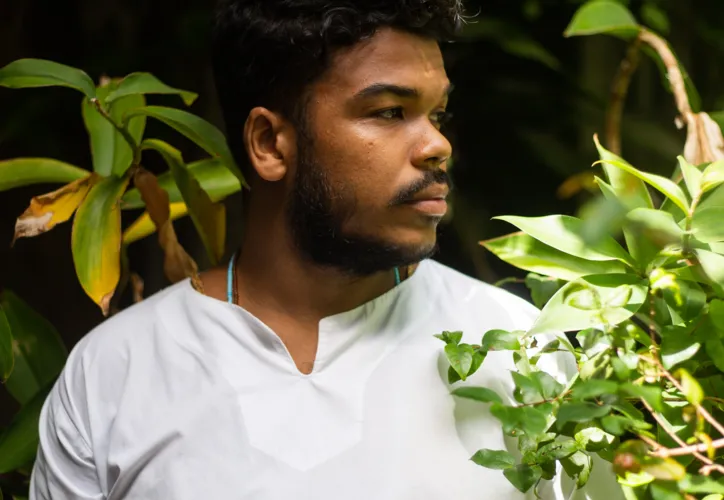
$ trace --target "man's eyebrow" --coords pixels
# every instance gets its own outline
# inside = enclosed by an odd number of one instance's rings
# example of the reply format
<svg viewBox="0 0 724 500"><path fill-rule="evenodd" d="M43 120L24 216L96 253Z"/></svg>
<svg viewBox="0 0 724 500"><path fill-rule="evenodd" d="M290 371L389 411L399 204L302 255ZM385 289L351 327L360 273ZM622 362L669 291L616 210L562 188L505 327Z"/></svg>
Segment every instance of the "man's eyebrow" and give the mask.
<svg viewBox="0 0 724 500"><path fill-rule="evenodd" d="M391 94L403 98L416 98L420 96L420 92L416 88L384 83L375 83L363 89L355 94L353 98L355 100L360 100L386 94ZM454 90L454 86L451 82L444 90L443 97L448 95Z"/></svg>

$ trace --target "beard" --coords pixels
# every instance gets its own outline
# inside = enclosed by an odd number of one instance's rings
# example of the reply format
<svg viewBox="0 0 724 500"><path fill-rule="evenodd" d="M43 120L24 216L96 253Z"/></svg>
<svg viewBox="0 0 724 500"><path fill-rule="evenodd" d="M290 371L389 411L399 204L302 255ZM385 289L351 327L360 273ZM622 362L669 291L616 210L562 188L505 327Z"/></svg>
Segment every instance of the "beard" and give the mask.
<svg viewBox="0 0 724 500"><path fill-rule="evenodd" d="M433 256L437 250L437 244L420 247L405 247L371 236L352 234L344 230L345 223L358 209L353 196L341 189L335 189L326 176L324 167L316 160L312 139L302 132L299 136L297 168L294 187L286 207L286 216L296 248L303 256L316 265L334 268L354 276L366 276L393 268L411 265ZM451 184L447 175L443 170L427 171L422 180L403 190L390 202L390 206L407 202L414 194L431 185L442 182Z"/></svg>

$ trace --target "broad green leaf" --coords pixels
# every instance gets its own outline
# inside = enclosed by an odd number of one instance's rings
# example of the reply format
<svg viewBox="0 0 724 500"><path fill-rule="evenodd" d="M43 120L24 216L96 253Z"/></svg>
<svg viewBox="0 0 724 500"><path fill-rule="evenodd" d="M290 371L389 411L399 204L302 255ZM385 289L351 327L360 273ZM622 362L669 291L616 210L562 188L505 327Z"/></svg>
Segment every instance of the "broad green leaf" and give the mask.
<svg viewBox="0 0 724 500"><path fill-rule="evenodd" d="M482 341L482 348L485 350L516 350L520 349L520 339L521 333L511 332L500 330L490 330L484 334Z"/></svg>
<svg viewBox="0 0 724 500"><path fill-rule="evenodd" d="M67 183L81 179L89 175L88 171L72 165L51 158L18 158L0 161L0 192L15 188L34 184L49 183Z"/></svg>
<svg viewBox="0 0 724 500"><path fill-rule="evenodd" d="M42 391L38 392L16 415L7 429L0 437L0 474L8 473L31 462L35 456L39 442L38 428L41 410L51 387L44 387Z"/></svg>
<svg viewBox="0 0 724 500"><path fill-rule="evenodd" d="M530 373L528 376L515 372L511 372L516 388L514 393L520 402L526 404L531 404L546 400L552 400L560 395L564 391L565 387L550 375L544 372L539 371Z"/></svg>
<svg viewBox="0 0 724 500"><path fill-rule="evenodd" d="M544 445L536 452L536 462L540 463L559 460L570 456L579 450L579 445L573 440L567 439L569 440L556 440L550 443Z"/></svg>
<svg viewBox="0 0 724 500"><path fill-rule="evenodd" d="M719 242L724 241L724 206L715 206L695 210L692 220L692 235L698 240L705 243Z"/></svg>
<svg viewBox="0 0 724 500"><path fill-rule="evenodd" d="M141 146L145 149L152 149L160 153L169 167L176 185L181 193L192 220L205 247L212 264L216 265L222 257L225 249L226 225L225 208L223 204L212 202L208 195L188 170L179 151L163 141L152 139L146 139Z"/></svg>
<svg viewBox="0 0 724 500"><path fill-rule="evenodd" d="M570 283L557 292L546 305L530 330L528 334L553 333L563 331L578 331L587 329L601 324L602 320L613 326L625 321L635 314L644 304L648 292L646 281L634 275L624 274L608 274L587 276ZM602 309L592 308L587 310L580 307L576 300L587 297L587 294L593 294L602 305ZM617 300L621 295L622 287L630 287L631 293L625 305L614 307L606 307L607 302L612 299Z"/></svg>
<svg viewBox="0 0 724 500"><path fill-rule="evenodd" d="M457 382L462 380L462 379L458 373L452 366L449 366L448 371L448 383L451 385Z"/></svg>
<svg viewBox="0 0 724 500"><path fill-rule="evenodd" d="M580 424L583 426L579 429L577 426L574 438L581 448L590 451L598 451L612 444L615 439L615 436L606 432L595 424Z"/></svg>
<svg viewBox="0 0 724 500"><path fill-rule="evenodd" d="M703 193L710 191L724 183L724 160L719 160L710 164L704 169L701 181L701 189Z"/></svg>
<svg viewBox="0 0 724 500"><path fill-rule="evenodd" d="M70 183L55 191L38 196L32 198L28 208L16 220L14 240L25 237L35 237L52 229L58 224L65 222L71 218L76 210L83 201L91 188L98 180L96 174L89 174L85 177Z"/></svg>
<svg viewBox="0 0 724 500"><path fill-rule="evenodd" d="M578 258L551 247L524 233L520 232L481 242L485 248L502 260L518 268L567 281L573 280L585 275L596 274L621 273L625 271L625 266L617 260L601 261L595 261Z"/></svg>
<svg viewBox="0 0 724 500"><path fill-rule="evenodd" d="M600 418L608 415L611 410L610 405L591 403L593 402L565 402L560 406L557 416L557 424L560 429L565 422L587 422L596 418Z"/></svg>
<svg viewBox="0 0 724 500"><path fill-rule="evenodd" d="M468 377L476 373L484 361L487 355L487 351L483 350L479 348L474 348L473 355L473 361L470 369L467 375Z"/></svg>
<svg viewBox="0 0 724 500"><path fill-rule="evenodd" d="M700 405L704 398L704 392L699 382L686 370L681 368L676 371L676 375L680 380L682 388L682 391L687 400L693 405Z"/></svg>
<svg viewBox="0 0 724 500"><path fill-rule="evenodd" d="M461 387L452 391L452 395L485 403L498 403L502 404L502 398L497 393L490 389L482 387Z"/></svg>
<svg viewBox="0 0 724 500"><path fill-rule="evenodd" d="M701 500L724 500L724 494L710 494L712 495L708 495Z"/></svg>
<svg viewBox="0 0 724 500"><path fill-rule="evenodd" d="M148 212L145 212L137 219L123 232L122 239L123 245L129 245L134 242L144 238L154 233L157 229ZM169 207L170 209L169 220L173 221L188 214L188 210L184 202L178 203L171 203Z"/></svg>
<svg viewBox="0 0 724 500"><path fill-rule="evenodd" d="M527 406L515 407L507 406L497 403L493 403L489 409L492 415L501 421L504 433L517 436L520 431L530 436L536 436L544 432L548 426L546 415L537 407Z"/></svg>
<svg viewBox="0 0 724 500"><path fill-rule="evenodd" d="M451 366L460 377L462 380L466 380L468 374L472 366L473 360L473 350L472 346L464 344L463 345L449 344L445 346L445 352Z"/></svg>
<svg viewBox="0 0 724 500"><path fill-rule="evenodd" d="M724 482L715 480L711 477L687 475L677 483L682 492L696 494L724 494Z"/></svg>
<svg viewBox="0 0 724 500"><path fill-rule="evenodd" d="M663 336L661 343L661 356L664 367L669 370L675 366L690 359L695 356L701 347L701 343L694 337L684 334L673 334Z"/></svg>
<svg viewBox="0 0 724 500"><path fill-rule="evenodd" d="M452 332L448 331L444 331L440 334L433 335L437 338L441 340L447 344L453 344L457 345L462 341L463 333L462 331L458 331Z"/></svg>
<svg viewBox="0 0 724 500"><path fill-rule="evenodd" d="M563 215L550 215L552 216L534 217L503 216L494 218L511 223L527 234L543 243L566 253L586 260L599 261L618 260L625 263L634 264L631 257L612 237L604 238L595 245L588 244L581 236L584 232L584 222L577 218Z"/></svg>
<svg viewBox="0 0 724 500"><path fill-rule="evenodd" d="M191 92L173 88L165 84L153 75L149 73L137 72L128 75L122 79L115 90L109 94L105 101L107 103L113 102L124 96L150 94L174 94L179 95L188 107L197 99L198 94Z"/></svg>
<svg viewBox="0 0 724 500"><path fill-rule="evenodd" d="M84 99L82 106L82 115L90 140L94 171L100 175L106 177L112 174L122 176L131 165L134 158L134 151L122 134L98 111L95 104L88 99ZM145 98L141 95L132 95L119 99L106 107L106 111L114 122L120 126L124 116L129 110L145 106ZM128 120L126 126L137 147L145 130L146 119L143 115ZM117 82L113 81L97 89L99 103L116 87Z"/></svg>
<svg viewBox="0 0 724 500"><path fill-rule="evenodd" d="M714 364L720 371L724 372L724 342L719 339L711 339L706 341L705 346L706 351L709 356Z"/></svg>
<svg viewBox="0 0 724 500"><path fill-rule="evenodd" d="M531 489L540 480L543 473L542 468L536 465L520 464L511 468L505 469L503 473L508 480L515 488L524 493Z"/></svg>
<svg viewBox="0 0 724 500"><path fill-rule="evenodd" d="M630 383L624 383L619 386L619 390L622 395L629 397L640 398L644 400L655 410L659 412L663 411L663 407L662 392L660 387L648 385L638 385Z"/></svg>
<svg viewBox="0 0 724 500"><path fill-rule="evenodd" d="M592 379L590 380L583 381L574 386L571 395L574 400L580 400L596 398L606 394L612 394L616 393L618 389L618 385L615 381L607 380Z"/></svg>
<svg viewBox="0 0 724 500"><path fill-rule="evenodd" d="M686 471L685 467L675 460L671 458L665 458L642 464L641 470L659 480L664 481L677 481L682 479L686 476Z"/></svg>
<svg viewBox="0 0 724 500"><path fill-rule="evenodd" d="M122 178L108 177L93 187L76 214L72 230L71 243L76 273L83 289L94 302L100 306L103 313L108 314L110 302L120 278L121 230L120 198L125 190L129 181L127 177Z"/></svg>
<svg viewBox="0 0 724 500"><path fill-rule="evenodd" d="M651 484L650 489L652 500L686 500L683 494L679 492L674 483L664 483L656 482Z"/></svg>
<svg viewBox="0 0 724 500"><path fill-rule="evenodd" d="M515 466L516 460L509 452L501 450L480 449L471 458L472 461L478 465L491 469L503 470Z"/></svg>
<svg viewBox="0 0 724 500"><path fill-rule="evenodd" d="M12 62L0 69L0 86L11 88L28 88L54 86L61 86L73 88L82 92L89 98L94 98L96 94L95 86L91 78L82 70L48 60L36 59L20 59Z"/></svg>
<svg viewBox="0 0 724 500"><path fill-rule="evenodd" d="M587 454L579 451L568 457L561 460L562 467L571 479L575 480L578 490L587 484L592 468L592 458Z"/></svg>
<svg viewBox="0 0 724 500"><path fill-rule="evenodd" d="M613 166L629 173L637 177L652 186L663 194L685 213L689 213L689 204L685 194L681 188L671 180L661 176L640 171L628 164L624 162L613 160L602 160L595 163L600 163Z"/></svg>
<svg viewBox="0 0 724 500"><path fill-rule="evenodd" d="M626 217L626 228L634 235L640 238L644 238L651 243L657 251L662 249L667 245L681 242L684 232L674 219L670 213L659 210L641 208L637 208L629 212ZM651 254L651 259L655 256Z"/></svg>
<svg viewBox="0 0 724 500"><path fill-rule="evenodd" d="M608 33L635 32L639 30L638 24L633 16L624 5L618 2L607 0L595 0L586 3L578 10L563 35L567 37Z"/></svg>
<svg viewBox="0 0 724 500"><path fill-rule="evenodd" d="M694 252L705 275L714 285L720 289L724 286L724 256L708 251L700 249L696 249Z"/></svg>
<svg viewBox="0 0 724 500"><path fill-rule="evenodd" d="M13 339L12 332L6 316L2 307L0 304L0 382L4 384L11 374L13 370L14 366Z"/></svg>
<svg viewBox="0 0 724 500"><path fill-rule="evenodd" d="M224 165L219 159L211 158L187 164L187 169L199 183L202 189L207 192L213 202L218 202L241 190L241 186L238 180ZM158 183L168 194L171 203L183 202L182 196L172 177L170 171L158 176ZM123 198L122 209L128 209L144 208L144 204L138 189L134 188L128 191Z"/></svg>
<svg viewBox="0 0 724 500"><path fill-rule="evenodd" d="M223 134L218 128L198 116L183 110L158 106L148 106L133 110L126 114L126 121L135 116L148 116L160 120L187 137L213 156L219 157L224 164L237 178L243 187L247 185L240 170L236 164Z"/></svg>
<svg viewBox="0 0 724 500"><path fill-rule="evenodd" d="M627 171L608 165L605 161L617 161L633 167L621 157L605 149L600 143L597 135L594 135L594 141L601 161L604 161L602 167L610 185L611 190L616 197L630 209L639 208L646 208L653 209L654 205L649 192L644 182L638 177ZM610 196L611 192L607 193L603 185L600 184L605 196Z"/></svg>
<svg viewBox="0 0 724 500"><path fill-rule="evenodd" d="M9 393L22 405L27 404L41 389L54 380L63 368L68 353L58 333L51 323L39 314L12 292L6 289L0 296L0 308L4 314L13 337L14 369L5 385Z"/></svg>
<svg viewBox="0 0 724 500"><path fill-rule="evenodd" d="M526 276L525 281L526 287L530 290L532 299L536 307L542 308L555 293L564 285L563 281L556 278L545 277L534 273L530 273Z"/></svg>
<svg viewBox="0 0 724 500"><path fill-rule="evenodd" d="M609 433L616 436L621 436L630 430L638 431L639 430L646 430L651 428L651 425L642 420L638 420L627 416L615 415L611 414L601 418L601 424L604 430Z"/></svg>
<svg viewBox="0 0 724 500"><path fill-rule="evenodd" d="M702 172L692 165L682 156L678 156L679 165L687 188L691 199L698 197L702 191L702 179L703 175Z"/></svg>

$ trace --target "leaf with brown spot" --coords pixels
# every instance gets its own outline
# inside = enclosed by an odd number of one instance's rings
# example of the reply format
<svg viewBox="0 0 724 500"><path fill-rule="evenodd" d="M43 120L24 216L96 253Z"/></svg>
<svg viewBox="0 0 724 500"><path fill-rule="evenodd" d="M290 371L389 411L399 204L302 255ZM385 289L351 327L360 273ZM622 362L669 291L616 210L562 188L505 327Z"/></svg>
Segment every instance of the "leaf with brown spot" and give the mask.
<svg viewBox="0 0 724 500"><path fill-rule="evenodd" d="M134 174L134 183L140 192L147 209L148 214L158 230L160 245L164 251L164 273L173 284L189 277L193 280L198 279L198 268L195 262L188 254L179 243L170 218L170 207L168 193L160 187L156 178L152 173L140 167Z"/></svg>
<svg viewBox="0 0 724 500"><path fill-rule="evenodd" d="M16 220L15 232L13 243L19 238L26 237L34 237L50 230L58 224L67 221L81 204L91 188L100 178L90 173L88 176L70 183L55 191L33 198L25 212Z"/></svg>
<svg viewBox="0 0 724 500"><path fill-rule="evenodd" d="M687 117L687 138L684 152L684 156L688 162L694 165L699 165L724 159L724 137L721 129L717 123L705 112L693 113Z"/></svg>

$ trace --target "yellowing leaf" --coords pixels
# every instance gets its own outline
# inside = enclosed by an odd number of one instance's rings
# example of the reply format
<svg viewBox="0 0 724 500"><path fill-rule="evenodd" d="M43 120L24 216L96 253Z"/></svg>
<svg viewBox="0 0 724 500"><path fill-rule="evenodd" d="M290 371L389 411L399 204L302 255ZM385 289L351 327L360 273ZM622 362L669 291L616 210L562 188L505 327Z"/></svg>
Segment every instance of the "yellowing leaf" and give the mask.
<svg viewBox="0 0 724 500"><path fill-rule="evenodd" d="M68 220L83 201L91 188L99 179L95 176L90 174L84 178L73 182L53 192L32 198L29 208L16 220L14 241L22 237L33 237L48 231L58 224Z"/></svg>
<svg viewBox="0 0 724 500"><path fill-rule="evenodd" d="M154 233L157 229L148 212L145 212L127 228L123 234L123 245L129 245ZM188 214L188 210L184 202L170 203L170 212L169 219L173 221Z"/></svg>
<svg viewBox="0 0 724 500"><path fill-rule="evenodd" d="M76 273L83 288L93 301L100 306L104 314L108 314L110 302L120 278L121 226L120 199L130 179L124 178L108 177L96 184L91 190L79 209L74 222L72 234L72 250Z"/></svg>

